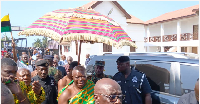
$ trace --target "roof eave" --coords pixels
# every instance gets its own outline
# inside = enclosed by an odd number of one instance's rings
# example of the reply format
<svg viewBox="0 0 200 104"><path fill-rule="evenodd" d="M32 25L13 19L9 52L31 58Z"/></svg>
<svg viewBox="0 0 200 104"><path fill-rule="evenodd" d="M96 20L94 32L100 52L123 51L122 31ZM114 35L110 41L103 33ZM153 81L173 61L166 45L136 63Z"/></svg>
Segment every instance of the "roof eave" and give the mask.
<svg viewBox="0 0 200 104"><path fill-rule="evenodd" d="M127 19L131 19L131 17L121 5L116 1L112 1L121 11L125 14L126 18Z"/></svg>
<svg viewBox="0 0 200 104"><path fill-rule="evenodd" d="M172 21L180 19L193 17L197 15L195 14L190 14L192 15L183 16L176 18L172 18L167 20L159 21L151 23L144 23L144 25L151 25L161 23Z"/></svg>
<svg viewBox="0 0 200 104"><path fill-rule="evenodd" d="M143 23L137 23L131 22L127 22L125 23L136 24L145 24Z"/></svg>

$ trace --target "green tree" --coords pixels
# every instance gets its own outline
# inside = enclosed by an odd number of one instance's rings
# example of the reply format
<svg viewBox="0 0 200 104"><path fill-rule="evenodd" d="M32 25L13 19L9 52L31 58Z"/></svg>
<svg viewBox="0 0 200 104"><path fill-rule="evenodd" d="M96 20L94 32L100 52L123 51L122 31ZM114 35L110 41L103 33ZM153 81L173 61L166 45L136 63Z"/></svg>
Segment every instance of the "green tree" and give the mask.
<svg viewBox="0 0 200 104"><path fill-rule="evenodd" d="M42 47L45 48L47 47L48 42L47 38L48 39L47 37L43 37L42 42Z"/></svg>
<svg viewBox="0 0 200 104"><path fill-rule="evenodd" d="M41 48L42 46L42 44L41 39L37 38L33 44L34 47L38 47Z"/></svg>

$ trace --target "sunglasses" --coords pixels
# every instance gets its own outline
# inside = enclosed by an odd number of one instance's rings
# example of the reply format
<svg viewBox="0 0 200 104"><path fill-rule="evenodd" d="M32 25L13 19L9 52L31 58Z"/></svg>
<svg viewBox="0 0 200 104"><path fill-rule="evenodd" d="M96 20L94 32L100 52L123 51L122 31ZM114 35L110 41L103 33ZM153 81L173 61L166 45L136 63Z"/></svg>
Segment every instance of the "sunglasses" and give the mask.
<svg viewBox="0 0 200 104"><path fill-rule="evenodd" d="M109 102L116 102L118 100L116 99L124 100L125 99L125 95L110 95L100 94L98 95L102 95L106 97L111 101ZM96 93L95 95L97 95Z"/></svg>

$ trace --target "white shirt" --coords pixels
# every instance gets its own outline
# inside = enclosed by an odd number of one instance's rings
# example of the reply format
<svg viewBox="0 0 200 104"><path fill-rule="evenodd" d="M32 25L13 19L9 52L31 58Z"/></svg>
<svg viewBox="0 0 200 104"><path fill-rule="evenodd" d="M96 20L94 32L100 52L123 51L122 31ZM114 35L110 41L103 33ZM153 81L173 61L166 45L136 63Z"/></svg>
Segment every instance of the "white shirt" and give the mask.
<svg viewBox="0 0 200 104"><path fill-rule="evenodd" d="M42 54L42 52L43 51L39 50L39 53Z"/></svg>
<svg viewBox="0 0 200 104"><path fill-rule="evenodd" d="M62 60L58 62L59 66L62 66L68 64L67 60L62 61L64 60Z"/></svg>

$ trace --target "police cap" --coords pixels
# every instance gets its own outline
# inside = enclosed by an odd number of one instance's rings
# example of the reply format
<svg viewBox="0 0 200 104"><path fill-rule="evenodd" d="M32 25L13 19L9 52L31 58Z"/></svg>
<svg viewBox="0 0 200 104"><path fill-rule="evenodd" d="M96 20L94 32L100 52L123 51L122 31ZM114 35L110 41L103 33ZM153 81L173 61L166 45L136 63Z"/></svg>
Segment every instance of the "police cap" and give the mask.
<svg viewBox="0 0 200 104"><path fill-rule="evenodd" d="M46 60L38 60L40 61L36 61L35 65L38 66L48 67L49 64L48 63Z"/></svg>
<svg viewBox="0 0 200 104"><path fill-rule="evenodd" d="M54 57L51 55L45 55L43 59L46 59L44 60L48 59L52 59L52 61Z"/></svg>
<svg viewBox="0 0 200 104"><path fill-rule="evenodd" d="M118 63L122 63L125 62L130 61L130 58L127 56L120 56L117 60L116 62Z"/></svg>
<svg viewBox="0 0 200 104"><path fill-rule="evenodd" d="M95 65L98 66L105 66L105 61L95 61Z"/></svg>

